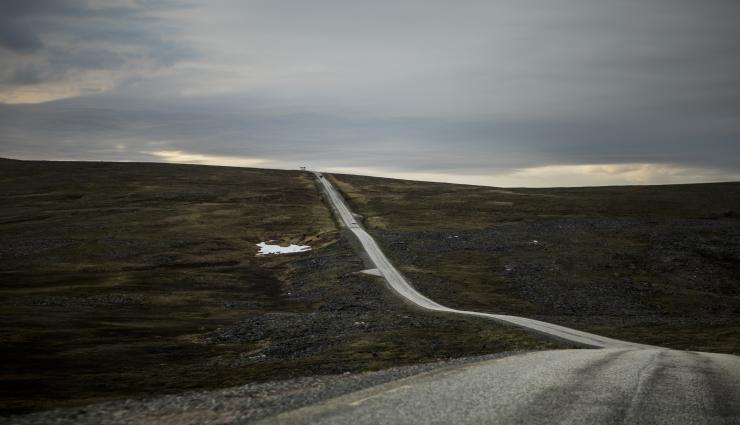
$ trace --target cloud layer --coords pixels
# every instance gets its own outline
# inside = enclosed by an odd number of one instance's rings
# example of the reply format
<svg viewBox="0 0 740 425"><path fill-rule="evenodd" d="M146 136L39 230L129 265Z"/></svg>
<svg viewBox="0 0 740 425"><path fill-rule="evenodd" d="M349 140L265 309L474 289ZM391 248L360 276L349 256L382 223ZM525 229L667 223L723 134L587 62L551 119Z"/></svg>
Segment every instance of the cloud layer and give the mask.
<svg viewBox="0 0 740 425"><path fill-rule="evenodd" d="M55 0L27 2L10 0L0 4L0 99L0 155L26 158L136 160L179 160L319 168L492 184L528 185L683 182L740 179L740 3L722 0L564 1L375 1L213 1L188 4L172 1L87 1Z"/></svg>

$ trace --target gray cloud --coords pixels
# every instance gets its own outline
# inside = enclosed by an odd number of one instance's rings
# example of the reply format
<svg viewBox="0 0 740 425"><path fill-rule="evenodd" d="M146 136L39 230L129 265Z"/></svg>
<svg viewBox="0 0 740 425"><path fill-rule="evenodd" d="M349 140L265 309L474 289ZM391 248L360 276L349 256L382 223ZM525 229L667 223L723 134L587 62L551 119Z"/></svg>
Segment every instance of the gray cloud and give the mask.
<svg viewBox="0 0 740 425"><path fill-rule="evenodd" d="M117 6L115 2L74 0L37 0L33 1L9 0L0 4L0 45L6 48L6 53L0 56L0 64L5 70L4 76L0 74L0 83L10 87L16 84L33 84L63 80L71 74L90 70L131 71L131 69L170 66L181 60L195 56L195 50L176 42L177 32L164 24L164 19L157 15L164 10L183 8L163 2L146 2L138 1L124 2Z"/></svg>
<svg viewBox="0 0 740 425"><path fill-rule="evenodd" d="M740 167L740 3L722 0L563 1L412 1L396 2L215 0L196 5L167 2L122 1L118 4L52 0L36 2L10 1L3 5L6 18L28 30L24 43L19 31L2 43L11 51L0 62L10 65L2 78L5 86L14 89L68 79L81 71L113 70L123 75L108 92L35 105L0 107L0 154L9 156L152 160L151 151L174 150L211 155L265 158L281 163L308 162L328 167L383 169L390 173L500 174L549 165L651 163L705 168L733 177Z"/></svg>
<svg viewBox="0 0 740 425"><path fill-rule="evenodd" d="M31 53L42 48L43 44L36 34L31 30L29 26L22 23L12 21L5 19L0 19L0 45L12 51L23 53Z"/></svg>

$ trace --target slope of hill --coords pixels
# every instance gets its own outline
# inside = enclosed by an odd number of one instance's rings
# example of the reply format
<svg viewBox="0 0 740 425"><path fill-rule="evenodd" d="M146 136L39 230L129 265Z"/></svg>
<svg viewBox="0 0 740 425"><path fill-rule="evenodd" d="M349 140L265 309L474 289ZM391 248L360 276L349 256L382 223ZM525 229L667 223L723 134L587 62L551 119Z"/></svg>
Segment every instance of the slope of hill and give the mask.
<svg viewBox="0 0 740 425"><path fill-rule="evenodd" d="M740 183L653 186L533 189L507 189L409 181L334 174L333 180L391 259L423 294L453 308L527 316L625 340L683 349L740 353Z"/></svg>
<svg viewBox="0 0 740 425"><path fill-rule="evenodd" d="M356 273L367 267L337 230L310 174L303 172L202 166L124 163L41 162L0 160L0 184L4 199L0 212L0 342L1 381L0 411L8 413L76 405L106 399L174 393L197 388L219 388L251 382L317 374L367 370L453 357L554 346L519 331L478 320L431 315L407 306L386 289L377 277ZM257 258L257 243L271 240L312 246L310 252Z"/></svg>

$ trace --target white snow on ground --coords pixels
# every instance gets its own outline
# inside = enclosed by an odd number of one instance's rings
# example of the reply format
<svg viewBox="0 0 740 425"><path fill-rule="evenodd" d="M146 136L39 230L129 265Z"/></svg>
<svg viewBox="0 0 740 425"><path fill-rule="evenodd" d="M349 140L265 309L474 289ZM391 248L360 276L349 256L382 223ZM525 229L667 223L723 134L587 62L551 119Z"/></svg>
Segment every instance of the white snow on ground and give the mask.
<svg viewBox="0 0 740 425"><path fill-rule="evenodd" d="M292 244L286 247L278 245L270 245L265 242L255 244L260 247L260 251L256 254L259 256L263 255L278 254L283 254L292 253L303 252L311 250L311 246L294 245Z"/></svg>

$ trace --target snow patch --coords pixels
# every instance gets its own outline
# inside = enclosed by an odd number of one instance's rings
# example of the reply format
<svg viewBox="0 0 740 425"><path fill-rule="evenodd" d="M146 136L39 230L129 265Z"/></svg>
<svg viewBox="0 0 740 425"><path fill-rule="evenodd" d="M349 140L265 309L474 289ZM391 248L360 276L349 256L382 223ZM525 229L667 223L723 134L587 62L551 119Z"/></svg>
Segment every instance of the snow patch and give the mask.
<svg viewBox="0 0 740 425"><path fill-rule="evenodd" d="M368 274L371 275L378 276L382 277L382 274L379 269L375 268L371 269L369 269L360 271L360 273Z"/></svg>
<svg viewBox="0 0 740 425"><path fill-rule="evenodd" d="M269 255L274 254L285 254L292 253L305 252L311 250L311 246L294 245L292 244L286 247L278 245L271 245L264 242L256 244L261 249L257 254L257 256Z"/></svg>

